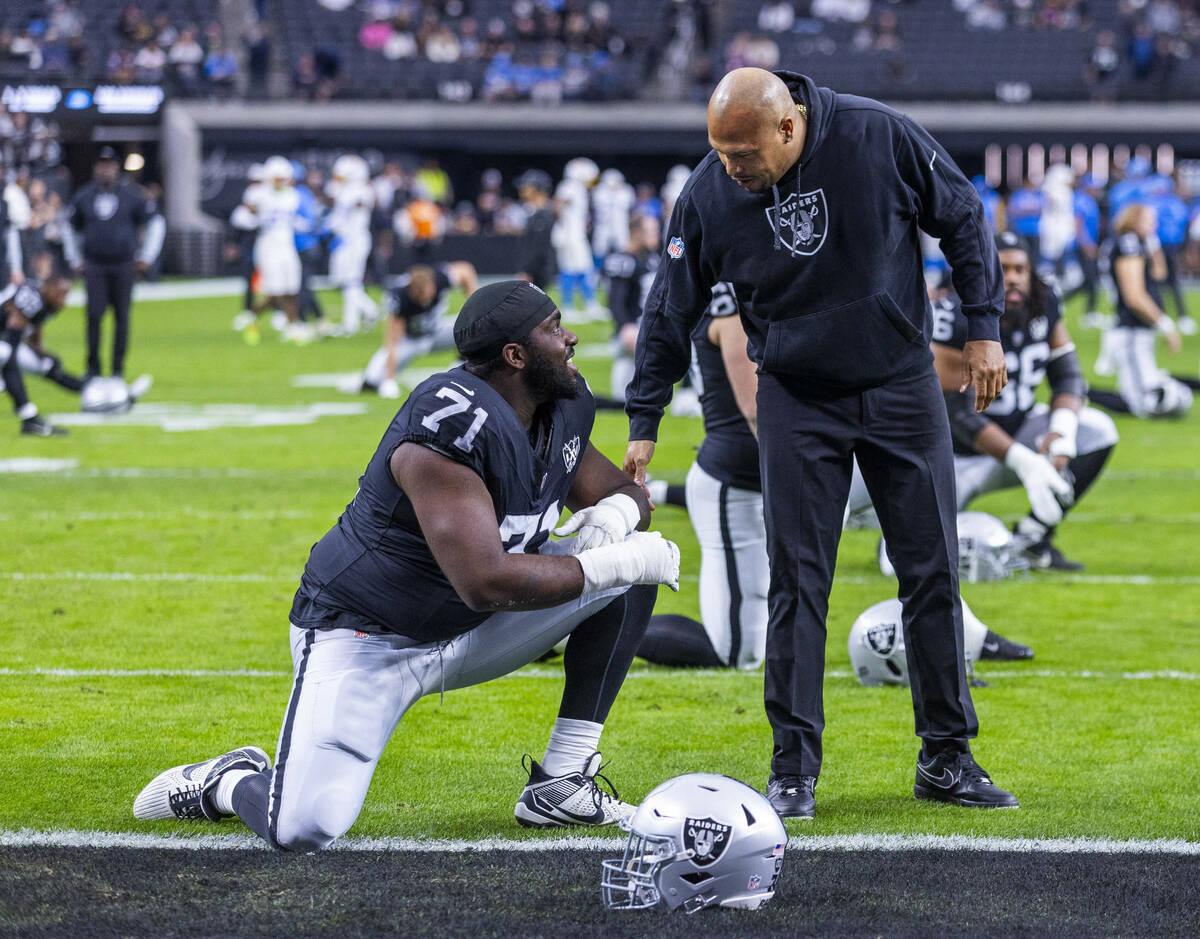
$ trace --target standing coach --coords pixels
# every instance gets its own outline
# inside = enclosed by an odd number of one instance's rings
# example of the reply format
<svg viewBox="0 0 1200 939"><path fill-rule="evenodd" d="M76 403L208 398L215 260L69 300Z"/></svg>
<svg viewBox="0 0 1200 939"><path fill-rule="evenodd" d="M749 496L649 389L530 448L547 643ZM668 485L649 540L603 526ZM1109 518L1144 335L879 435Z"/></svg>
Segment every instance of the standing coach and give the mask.
<svg viewBox="0 0 1200 939"><path fill-rule="evenodd" d="M969 323L962 388L974 387L977 411L988 407L1007 381L997 322L1002 308L1002 276L979 195L939 144L911 120L873 100L834 93L799 74L744 68L725 75L708 104L708 132L713 149L688 179L673 212L664 256L646 304L637 353L637 373L626 400L631 434L624 469L642 482L671 388L689 368L688 339L719 281L732 282L758 372L758 436L771 575L764 699L775 742L767 796L783 817L812 818L822 751L825 620L853 459L856 455L878 513L898 579L917 734L924 742L917 760L915 796L969 806L1016 807L1017 799L996 787L971 756L969 741L978 729L964 670L962 615L958 597L955 487L950 427L929 347L931 317L923 281L919 228L940 239Z"/></svg>
<svg viewBox="0 0 1200 939"><path fill-rule="evenodd" d="M101 375L100 340L101 322L108 307L113 306L115 325L111 375L122 378L129 333L129 316L133 283L136 275L145 271L159 254L165 233L165 223L152 200L146 198L134 182L122 178L118 153L107 145L100 150L94 168L93 180L79 189L70 206L70 226L63 246L74 271L83 273L87 299L87 377ZM139 251L139 230L145 228Z"/></svg>

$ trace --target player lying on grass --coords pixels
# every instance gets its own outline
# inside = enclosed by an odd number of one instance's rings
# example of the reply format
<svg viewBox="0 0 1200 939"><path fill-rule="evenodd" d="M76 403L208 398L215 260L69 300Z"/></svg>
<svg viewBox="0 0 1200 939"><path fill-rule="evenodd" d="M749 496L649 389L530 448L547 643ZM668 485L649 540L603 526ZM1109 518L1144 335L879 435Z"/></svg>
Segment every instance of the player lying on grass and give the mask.
<svg viewBox="0 0 1200 939"><path fill-rule="evenodd" d="M597 787L599 735L649 620L658 583L678 589L679 549L659 534L644 532L651 507L638 487L588 442L595 414L591 396L571 359L578 338L561 324L561 314L545 293L525 282L506 281L480 289L467 301L455 325L456 346L467 362L417 386L387 429L344 515L311 551L291 612L291 644L295 674L273 771L263 750L249 745L212 759L167 770L143 789L133 805L136 818L220 819L234 813L273 846L304 851L324 848L350 828L359 812L375 767L400 718L418 698L498 678L538 658L567 636L562 704L542 762L531 761L528 783L514 809L518 821L527 826L610 824L634 808ZM579 536L555 543L548 540L564 504L576 514L557 533Z"/></svg>

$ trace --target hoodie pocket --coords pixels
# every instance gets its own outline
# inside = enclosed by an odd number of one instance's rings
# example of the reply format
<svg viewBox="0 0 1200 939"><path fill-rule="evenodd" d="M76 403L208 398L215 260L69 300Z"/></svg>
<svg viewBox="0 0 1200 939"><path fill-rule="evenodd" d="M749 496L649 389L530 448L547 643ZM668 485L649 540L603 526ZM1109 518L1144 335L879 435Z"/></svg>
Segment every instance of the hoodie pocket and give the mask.
<svg viewBox="0 0 1200 939"><path fill-rule="evenodd" d="M912 365L926 347L921 331L905 317L893 299L885 291L826 310L769 323L762 362L763 371L794 376L811 385L819 384L835 389L859 389L879 384Z"/></svg>

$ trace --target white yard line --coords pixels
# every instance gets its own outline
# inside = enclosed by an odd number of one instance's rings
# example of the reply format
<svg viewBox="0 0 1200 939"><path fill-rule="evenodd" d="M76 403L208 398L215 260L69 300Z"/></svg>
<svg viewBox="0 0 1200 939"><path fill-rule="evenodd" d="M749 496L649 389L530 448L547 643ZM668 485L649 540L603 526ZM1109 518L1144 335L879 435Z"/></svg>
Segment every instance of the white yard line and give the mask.
<svg viewBox="0 0 1200 939"><path fill-rule="evenodd" d="M124 572L61 571L57 572L26 572L0 571L0 579L19 581L44 581L67 580L131 582L184 582L207 583L270 583L293 582L297 579L294 572L276 575L256 574L210 574L190 572L177 573L169 572L148 572L144 573Z"/></svg>
<svg viewBox="0 0 1200 939"><path fill-rule="evenodd" d="M33 666L25 668L0 667L0 676L26 677L37 676L62 677L112 677L116 678L161 677L232 678L245 677L288 677L292 672L283 670L211 669L118 669L43 667ZM992 668L982 664L979 677L997 680L1015 678L1123 681L1171 680L1178 681L1200 681L1200 673L1167 669L1158 670L1118 671L1035 669L1010 667ZM719 669L697 669L687 672L689 677L704 679L731 678L761 680L762 672ZM561 680L564 676L561 668L535 666L511 673L496 680L537 679ZM635 669L628 673L627 680L677 677L678 673L661 670ZM847 669L827 669L825 675L830 678L845 679L854 677L854 671Z"/></svg>
<svg viewBox="0 0 1200 939"><path fill-rule="evenodd" d="M168 521L189 519L204 520L227 520L232 519L261 521L311 518L321 514L311 510L211 510L180 507L171 511L150 512L142 511L110 512L81 512L39 511L22 514L0 514L0 522L42 522L46 521L85 522L133 521Z"/></svg>
<svg viewBox="0 0 1200 939"><path fill-rule="evenodd" d="M789 839L789 849L857 852L874 851L960 851L1057 854L1139 854L1200 855L1200 843L1176 839L1126 840L1083 838L1006 838L965 836L864 834L822 836L794 836ZM23 828L15 831L0 831L0 848L105 848L203 850L269 850L262 839L246 834L184 836L72 830L42 832ZM564 850L617 851L624 840L615 831L612 836L564 836L545 838L426 839L395 837L355 837L339 839L330 850L338 851L447 853L504 852L539 853Z"/></svg>

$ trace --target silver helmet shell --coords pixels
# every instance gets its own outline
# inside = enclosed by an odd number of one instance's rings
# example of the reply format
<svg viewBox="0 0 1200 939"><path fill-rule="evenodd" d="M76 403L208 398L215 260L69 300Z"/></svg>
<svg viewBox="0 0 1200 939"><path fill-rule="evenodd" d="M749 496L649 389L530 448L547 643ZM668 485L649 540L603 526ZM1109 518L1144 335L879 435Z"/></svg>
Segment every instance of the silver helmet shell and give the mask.
<svg viewBox="0 0 1200 939"><path fill-rule="evenodd" d="M777 813L764 796L746 784L728 777L709 773L691 773L669 779L650 792L630 819L620 824L630 832L623 857L602 861L602 889L604 904L608 909L646 909L660 906L692 913L709 906L757 910L773 896L786 849L787 833Z"/></svg>
<svg viewBox="0 0 1200 939"><path fill-rule="evenodd" d="M852 625L848 641L848 650L852 666L859 683L867 687L884 685L909 686L909 681L902 618L902 605L898 599L890 599L875 604L863 612ZM964 637L964 657L968 672L973 671L974 663L979 660L988 629L972 612L965 600L961 600Z"/></svg>

